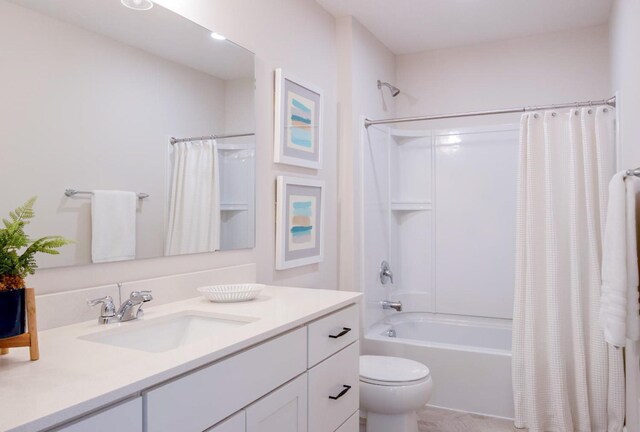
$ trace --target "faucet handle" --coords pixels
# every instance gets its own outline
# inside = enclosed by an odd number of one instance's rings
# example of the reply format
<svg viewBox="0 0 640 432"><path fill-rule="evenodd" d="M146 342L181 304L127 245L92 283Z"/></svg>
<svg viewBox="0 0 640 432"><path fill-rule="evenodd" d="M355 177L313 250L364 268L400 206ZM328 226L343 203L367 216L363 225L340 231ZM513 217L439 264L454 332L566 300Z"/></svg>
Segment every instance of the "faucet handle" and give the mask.
<svg viewBox="0 0 640 432"><path fill-rule="evenodd" d="M153 300L152 291L148 290L144 290L140 291L131 291L129 298L131 300L141 301L143 303L149 302L149 301ZM140 305L137 310L135 314L135 318L140 318L144 316L144 311Z"/></svg>
<svg viewBox="0 0 640 432"><path fill-rule="evenodd" d="M101 304L101 313L100 318L110 317L114 317L116 314L116 310L115 305L111 296L107 296L100 298L87 301L87 305L92 307Z"/></svg>
<svg viewBox="0 0 640 432"><path fill-rule="evenodd" d="M130 294L129 298L132 299L138 299L142 301L143 302L148 302L152 300L153 300L152 291L150 290L144 290L142 291L132 291Z"/></svg>
<svg viewBox="0 0 640 432"><path fill-rule="evenodd" d="M394 280L393 279L393 273L389 264L385 259L384 261L382 261L379 273L380 282L384 285L385 284L389 281L393 284Z"/></svg>

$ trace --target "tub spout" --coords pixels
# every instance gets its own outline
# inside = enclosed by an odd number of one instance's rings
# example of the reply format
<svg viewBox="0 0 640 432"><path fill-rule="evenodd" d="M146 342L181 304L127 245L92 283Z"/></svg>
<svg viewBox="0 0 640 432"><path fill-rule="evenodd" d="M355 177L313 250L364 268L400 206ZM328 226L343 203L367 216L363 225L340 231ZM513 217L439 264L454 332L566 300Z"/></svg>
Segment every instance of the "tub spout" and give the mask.
<svg viewBox="0 0 640 432"><path fill-rule="evenodd" d="M401 312L402 310L402 303L399 301L394 302L385 300L381 302L382 308L386 310L391 309L393 309L397 311L397 312Z"/></svg>

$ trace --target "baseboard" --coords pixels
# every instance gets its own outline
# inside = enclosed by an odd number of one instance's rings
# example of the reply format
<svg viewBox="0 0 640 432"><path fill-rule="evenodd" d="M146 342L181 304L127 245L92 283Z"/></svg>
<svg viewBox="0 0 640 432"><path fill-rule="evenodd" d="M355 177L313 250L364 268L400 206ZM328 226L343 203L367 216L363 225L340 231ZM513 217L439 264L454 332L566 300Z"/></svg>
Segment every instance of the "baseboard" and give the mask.
<svg viewBox="0 0 640 432"><path fill-rule="evenodd" d="M477 415L485 417L500 419L505 420L514 421L514 419L513 418L500 416L492 415L470 411L467 411L445 407L437 406L438 405L427 404L426 406L433 408L445 410L450 411L465 413Z"/></svg>

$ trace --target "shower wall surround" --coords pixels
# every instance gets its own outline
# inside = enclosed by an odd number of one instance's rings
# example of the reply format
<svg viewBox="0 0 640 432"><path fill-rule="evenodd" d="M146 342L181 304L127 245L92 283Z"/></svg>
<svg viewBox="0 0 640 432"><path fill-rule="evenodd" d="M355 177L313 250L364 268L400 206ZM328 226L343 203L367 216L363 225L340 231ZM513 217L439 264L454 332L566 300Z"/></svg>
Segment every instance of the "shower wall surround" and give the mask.
<svg viewBox="0 0 640 432"><path fill-rule="evenodd" d="M518 125L447 130L426 130L396 129L379 126L369 126L364 144L364 232L365 268L374 269L379 263L382 250L394 270L395 284L381 286L378 280L368 280L370 302L385 299L402 301L405 312L429 312L495 318L511 318L513 293L515 228L518 139ZM365 318L369 324L376 320L375 316Z"/></svg>

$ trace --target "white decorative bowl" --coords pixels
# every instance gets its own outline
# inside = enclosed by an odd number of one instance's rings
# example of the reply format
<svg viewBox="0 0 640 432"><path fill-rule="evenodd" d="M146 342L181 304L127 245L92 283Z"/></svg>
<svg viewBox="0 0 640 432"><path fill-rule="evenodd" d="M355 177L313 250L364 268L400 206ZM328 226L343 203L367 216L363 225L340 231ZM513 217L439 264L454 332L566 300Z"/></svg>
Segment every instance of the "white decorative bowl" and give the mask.
<svg viewBox="0 0 640 432"><path fill-rule="evenodd" d="M204 297L213 302L218 302L223 303L248 301L254 299L260 292L264 288L264 284L228 284L226 285L220 285L199 287L197 289Z"/></svg>

